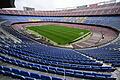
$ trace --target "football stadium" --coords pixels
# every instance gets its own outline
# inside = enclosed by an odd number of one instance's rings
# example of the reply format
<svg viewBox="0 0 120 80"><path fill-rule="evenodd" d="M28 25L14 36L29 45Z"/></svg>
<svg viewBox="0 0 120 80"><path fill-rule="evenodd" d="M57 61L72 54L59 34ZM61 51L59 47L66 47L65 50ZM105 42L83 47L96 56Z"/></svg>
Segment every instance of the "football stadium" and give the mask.
<svg viewBox="0 0 120 80"><path fill-rule="evenodd" d="M120 1L114 0L108 0L101 2L99 2L88 4L68 8L64 8L51 10L43 10L38 6L39 10L35 10L38 8L29 7L25 5L22 10L17 8L15 2L18 2L22 6L20 3L24 3L25 0L0 0L0 80L120 80ZM43 4L41 0L34 0L31 4L37 1L43 5L47 6L47 3ZM64 2L64 0L60 0ZM44 1L50 1L46 0Z"/></svg>

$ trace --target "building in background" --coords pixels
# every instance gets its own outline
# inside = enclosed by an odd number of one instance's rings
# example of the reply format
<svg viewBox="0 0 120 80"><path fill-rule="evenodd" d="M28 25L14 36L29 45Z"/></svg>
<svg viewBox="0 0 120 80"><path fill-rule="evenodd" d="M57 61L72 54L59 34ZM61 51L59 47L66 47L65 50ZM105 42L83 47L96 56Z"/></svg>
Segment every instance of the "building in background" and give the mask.
<svg viewBox="0 0 120 80"><path fill-rule="evenodd" d="M24 11L35 11L35 8L25 7L23 7Z"/></svg>
<svg viewBox="0 0 120 80"><path fill-rule="evenodd" d="M75 8L81 9L82 8L86 8L88 6L86 5L81 5L83 6L78 6Z"/></svg>

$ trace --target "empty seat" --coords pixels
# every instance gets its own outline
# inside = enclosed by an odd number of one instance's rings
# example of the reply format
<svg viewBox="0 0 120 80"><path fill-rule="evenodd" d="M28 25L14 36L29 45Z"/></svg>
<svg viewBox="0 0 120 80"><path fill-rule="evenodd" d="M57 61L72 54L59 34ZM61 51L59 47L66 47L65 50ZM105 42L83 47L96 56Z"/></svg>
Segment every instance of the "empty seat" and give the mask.
<svg viewBox="0 0 120 80"><path fill-rule="evenodd" d="M16 74L19 74L20 72L20 71L16 69L12 69L12 72Z"/></svg>
<svg viewBox="0 0 120 80"><path fill-rule="evenodd" d="M74 76L80 78L84 78L84 74L83 73L78 71L74 71Z"/></svg>
<svg viewBox="0 0 120 80"><path fill-rule="evenodd" d="M20 71L19 75L20 73L20 75L30 77L29 72L24 71Z"/></svg>
<svg viewBox="0 0 120 80"><path fill-rule="evenodd" d="M0 66L0 70L3 70L3 66Z"/></svg>
<svg viewBox="0 0 120 80"><path fill-rule="evenodd" d="M58 73L56 74L64 75L65 73L64 74L64 69L62 68L57 68L56 72Z"/></svg>
<svg viewBox="0 0 120 80"><path fill-rule="evenodd" d="M84 77L90 79L88 78L93 79L96 77L91 73L89 72L83 72L84 76Z"/></svg>
<svg viewBox="0 0 120 80"><path fill-rule="evenodd" d="M49 76L41 75L41 80L52 80Z"/></svg>
<svg viewBox="0 0 120 80"><path fill-rule="evenodd" d="M70 76L74 77L72 76L74 76L74 71L70 70L65 70L65 75Z"/></svg>
<svg viewBox="0 0 120 80"><path fill-rule="evenodd" d="M52 76L52 80L62 80L64 79L53 77Z"/></svg>
<svg viewBox="0 0 120 80"><path fill-rule="evenodd" d="M40 70L43 71L47 72L48 71L48 67L46 66L42 66L41 65Z"/></svg>
<svg viewBox="0 0 120 80"><path fill-rule="evenodd" d="M56 73L56 68L52 67L49 67L48 72L52 73Z"/></svg>
<svg viewBox="0 0 120 80"><path fill-rule="evenodd" d="M34 78L26 77L23 79L28 80L37 80Z"/></svg>
<svg viewBox="0 0 120 80"><path fill-rule="evenodd" d="M12 70L11 69L7 67L3 67L3 70L8 71L8 72Z"/></svg>
<svg viewBox="0 0 120 80"><path fill-rule="evenodd" d="M41 79L41 76L38 74L34 73L30 73L30 77L38 79Z"/></svg>
<svg viewBox="0 0 120 80"><path fill-rule="evenodd" d="M5 72L2 70L0 70L0 74L4 74Z"/></svg>

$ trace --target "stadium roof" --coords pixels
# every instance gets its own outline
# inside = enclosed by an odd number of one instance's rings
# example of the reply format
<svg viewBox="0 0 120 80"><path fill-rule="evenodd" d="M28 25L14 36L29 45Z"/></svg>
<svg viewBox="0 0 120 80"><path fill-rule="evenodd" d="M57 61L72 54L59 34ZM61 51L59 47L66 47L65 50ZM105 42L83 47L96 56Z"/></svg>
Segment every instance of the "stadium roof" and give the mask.
<svg viewBox="0 0 120 80"><path fill-rule="evenodd" d="M56 10L70 7L72 7L84 5L93 4L105 1L111 1L109 0L16 0L15 3L16 8L13 9L22 10L24 6L25 7L28 7L35 8L35 10L55 10L58 9ZM116 0L116 1L120 1L120 0ZM115 0L110 0L113 1Z"/></svg>

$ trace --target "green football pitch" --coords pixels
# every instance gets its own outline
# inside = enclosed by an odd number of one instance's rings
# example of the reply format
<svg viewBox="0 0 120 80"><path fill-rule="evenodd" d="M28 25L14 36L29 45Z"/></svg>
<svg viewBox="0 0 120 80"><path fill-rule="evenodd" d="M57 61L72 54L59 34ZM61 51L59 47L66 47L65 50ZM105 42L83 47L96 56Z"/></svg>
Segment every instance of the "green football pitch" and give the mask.
<svg viewBox="0 0 120 80"><path fill-rule="evenodd" d="M73 42L78 39L85 37L85 35L87 35L91 33L91 31L87 30L86 30L75 28L68 27L59 25L44 25L40 26L31 26L26 28L28 29L38 33L39 34L45 37L47 37L47 39L51 40L56 43L60 45L65 45Z"/></svg>

